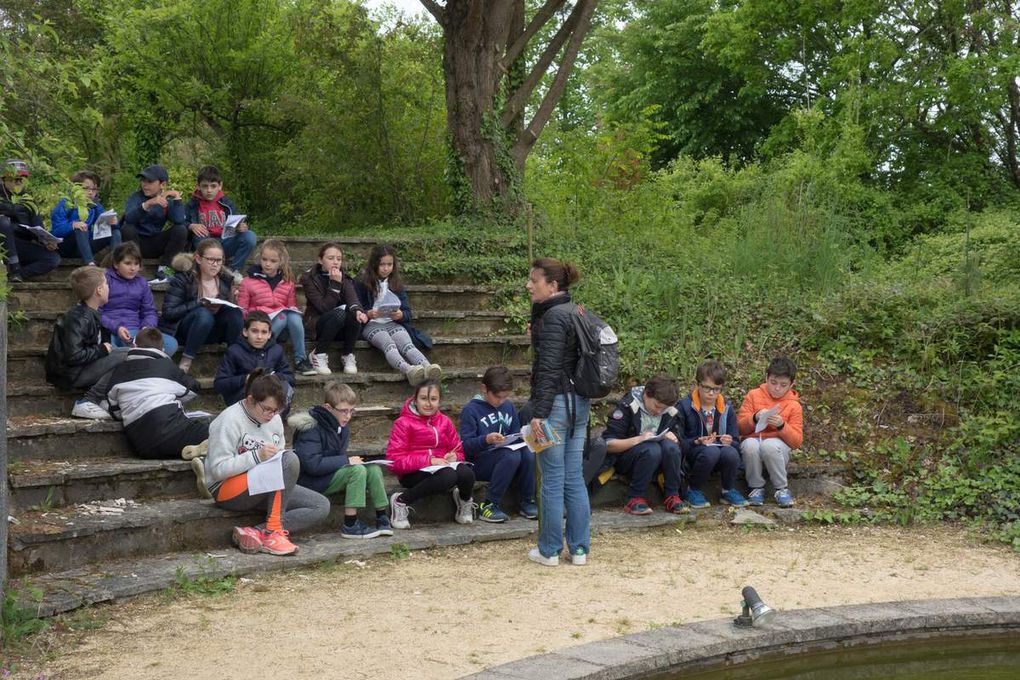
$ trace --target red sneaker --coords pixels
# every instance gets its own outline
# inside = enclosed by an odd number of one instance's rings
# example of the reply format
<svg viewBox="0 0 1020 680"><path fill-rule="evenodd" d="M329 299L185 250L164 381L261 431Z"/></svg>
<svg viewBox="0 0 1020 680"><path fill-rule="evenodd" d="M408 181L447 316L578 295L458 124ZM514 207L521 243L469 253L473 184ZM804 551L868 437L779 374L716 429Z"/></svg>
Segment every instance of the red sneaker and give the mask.
<svg viewBox="0 0 1020 680"><path fill-rule="evenodd" d="M664 504L666 511L675 514L685 514L690 512L690 507L686 502L677 495L671 495L664 499Z"/></svg>
<svg viewBox="0 0 1020 680"><path fill-rule="evenodd" d="M289 533L285 530L280 530L275 532L263 531L261 538L261 551L271 554L281 556L295 554L299 548L288 540Z"/></svg>
<svg viewBox="0 0 1020 680"><path fill-rule="evenodd" d="M633 515L645 515L652 514L653 510L649 506L647 502L644 498L637 497L629 500L624 508L624 512Z"/></svg>
<svg viewBox="0 0 1020 680"><path fill-rule="evenodd" d="M262 533L258 530L252 527L234 527L232 534L232 542L243 552L247 554L259 553L262 548Z"/></svg>

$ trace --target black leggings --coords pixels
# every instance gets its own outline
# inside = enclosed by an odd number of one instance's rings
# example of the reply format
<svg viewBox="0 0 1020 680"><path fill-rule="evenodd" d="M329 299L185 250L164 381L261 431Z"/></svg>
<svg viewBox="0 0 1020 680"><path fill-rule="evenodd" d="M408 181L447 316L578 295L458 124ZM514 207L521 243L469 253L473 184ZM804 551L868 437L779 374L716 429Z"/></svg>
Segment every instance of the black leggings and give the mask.
<svg viewBox="0 0 1020 680"><path fill-rule="evenodd" d="M316 324L316 332L315 353L320 354L327 353L330 343L334 342L338 337L342 337L343 355L353 354L356 342L360 334L360 326L354 313L348 313L347 310L334 309L318 317Z"/></svg>
<svg viewBox="0 0 1020 680"><path fill-rule="evenodd" d="M431 473L419 471L409 473L399 478L401 485L407 489L401 495L400 499L402 503L410 504L428 495L437 495L446 493L456 485L461 499L466 501L472 499L475 480L473 467L469 465L460 465L455 468L447 468Z"/></svg>

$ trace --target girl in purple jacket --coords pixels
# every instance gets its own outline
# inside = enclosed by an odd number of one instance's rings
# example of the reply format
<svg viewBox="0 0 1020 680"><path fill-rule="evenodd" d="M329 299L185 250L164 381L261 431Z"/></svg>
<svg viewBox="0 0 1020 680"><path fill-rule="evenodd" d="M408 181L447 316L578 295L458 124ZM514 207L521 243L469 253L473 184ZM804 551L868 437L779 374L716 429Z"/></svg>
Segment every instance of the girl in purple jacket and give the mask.
<svg viewBox="0 0 1020 680"><path fill-rule="evenodd" d="M152 293L147 281L138 275L142 264L142 258L137 242L127 241L116 247L103 264L107 266L106 277L110 291L108 302L100 308L103 326L110 331L113 347L133 346L134 338L142 327L157 327L158 321ZM173 336L163 333L164 350L170 356L178 349L178 343Z"/></svg>

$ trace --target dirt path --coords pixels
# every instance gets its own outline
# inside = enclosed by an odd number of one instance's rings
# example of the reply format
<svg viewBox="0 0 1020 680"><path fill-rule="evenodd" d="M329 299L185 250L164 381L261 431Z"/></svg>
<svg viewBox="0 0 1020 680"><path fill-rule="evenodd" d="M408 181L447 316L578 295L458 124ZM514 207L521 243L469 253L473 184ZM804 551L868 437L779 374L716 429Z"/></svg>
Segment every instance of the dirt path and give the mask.
<svg viewBox="0 0 1020 680"><path fill-rule="evenodd" d="M649 628L735 614L742 585L754 583L770 605L781 609L920 598L1020 594L1020 559L1006 548L979 543L954 529L805 528L747 532L717 525L596 536L589 566L546 568L526 562L527 541L498 542L415 554L406 559L375 557L362 568L350 564L262 577L240 584L235 594L170 599L157 596L109 608L110 621L103 629L87 634L81 645L46 665L47 680L90 678L137 680L144 678L451 678L528 655Z"/></svg>

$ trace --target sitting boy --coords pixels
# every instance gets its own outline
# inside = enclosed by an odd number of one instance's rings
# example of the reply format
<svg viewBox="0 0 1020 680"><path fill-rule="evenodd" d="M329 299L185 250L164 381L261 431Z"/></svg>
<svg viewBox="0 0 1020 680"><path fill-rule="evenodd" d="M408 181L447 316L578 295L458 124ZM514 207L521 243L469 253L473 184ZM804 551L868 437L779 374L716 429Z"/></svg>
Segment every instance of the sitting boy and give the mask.
<svg viewBox="0 0 1020 680"><path fill-rule="evenodd" d="M224 195L221 174L216 166L208 165L200 169L197 175L197 185L186 207L188 228L191 233L191 241L193 249L204 238L214 238L220 241L226 258L229 258L229 266L234 270L240 272L256 245L256 234L249 229L246 221L239 222L235 229L225 232L224 225L227 218L234 214L239 214L235 204Z"/></svg>
<svg viewBox="0 0 1020 680"><path fill-rule="evenodd" d="M230 406L244 398L244 386L249 374L257 368L265 368L268 374L278 374L285 385L288 407L293 396L294 375L285 358L283 348L272 339L271 322L266 312L256 310L248 313L242 333L242 337L236 342L229 346L222 359L214 380L214 388L223 398L226 405Z"/></svg>
<svg viewBox="0 0 1020 680"><path fill-rule="evenodd" d="M169 175L162 165L154 165L146 168L136 176L140 179L140 189L127 197L121 228L123 241L134 241L138 243L144 258L159 258L157 277L150 283L159 288L165 287L174 273L172 263L174 256L186 250L188 232L186 224L186 214L179 191L167 189ZM168 221L171 227L163 229Z"/></svg>
<svg viewBox="0 0 1020 680"><path fill-rule="evenodd" d="M744 461L746 478L750 489L747 502L755 506L763 506L765 481L762 474L763 462L775 491L773 496L781 507L793 507L794 500L788 489L786 468L792 449L799 448L803 442L803 413L798 393L792 389L797 369L793 362L785 357L775 357L769 364L766 371L766 382L748 392L738 412L738 425L742 438L740 449Z"/></svg>
<svg viewBox="0 0 1020 680"><path fill-rule="evenodd" d="M663 474L664 506L667 511L678 514L690 511L680 496L681 470L681 451L676 431L679 413L675 405L679 397L676 382L667 374L656 374L643 386L635 387L619 401L609 417L606 428L602 436L606 443L608 461L616 470L630 478L630 485L624 511L635 516L653 513L645 497L648 487L656 473L661 470Z"/></svg>
<svg viewBox="0 0 1020 680"><path fill-rule="evenodd" d="M103 270L93 266L84 266L73 270L69 277L72 290L80 302L63 315L55 325L45 360L46 381L60 389L89 389L89 394L75 402L71 416L94 419L111 419L109 414L100 404L106 395L92 389L104 376L115 368L126 356L127 348L113 349L110 343L103 340L104 331L98 309L108 301L109 287Z"/></svg>
<svg viewBox="0 0 1020 680"><path fill-rule="evenodd" d="M30 174L26 163L18 159L7 159L0 173L0 243L3 247L7 266L7 278L9 282L20 282L25 279L43 275L57 267L60 262L57 240L29 230L25 227L43 228L43 222L30 197L24 191Z"/></svg>
<svg viewBox="0 0 1020 680"><path fill-rule="evenodd" d="M519 433L521 426L516 409L509 399L514 387L512 373L504 365L487 368L482 378L481 393L464 406L459 419L459 431L466 460L473 462L476 479L490 482L487 488L485 500L479 505L479 520L492 523L505 522L510 518L501 506L503 495L516 477L520 498L520 514L527 519L537 519L535 463L534 455L526 445L513 449L502 445L506 434Z"/></svg>
<svg viewBox="0 0 1020 680"><path fill-rule="evenodd" d="M287 422L294 429L293 446L300 463L299 485L327 496L343 491L345 512L341 536L349 539L374 538L381 535L393 536L387 509L388 505L381 465L364 463L361 457L347 455L350 434L349 423L354 414L357 398L354 392L349 386L338 381L329 381L324 387L324 404L312 407L307 413L294 414ZM357 517L358 510L366 506L366 493L375 510L375 528L369 527Z"/></svg>
<svg viewBox="0 0 1020 680"><path fill-rule="evenodd" d="M208 424L185 416L182 404L196 397L200 388L197 380L180 370L174 361L163 351L163 335L157 328L146 327L139 330L134 342L136 347L128 350L126 359L114 369L109 379L108 398L112 413L123 421L125 434L134 453L144 459L171 459L181 457L183 447L196 445L208 439Z"/></svg>
<svg viewBox="0 0 1020 680"><path fill-rule="evenodd" d="M680 403L682 422L681 442L684 454L684 464L688 472L689 486L686 499L693 509L710 507L702 489L712 472L719 471L722 484L721 503L742 507L748 502L736 488L736 481L740 458L737 447L740 441L736 415L730 403L723 398L722 391L727 377L725 368L719 361L709 360L699 365L696 372L696 385L690 396L684 398Z"/></svg>

